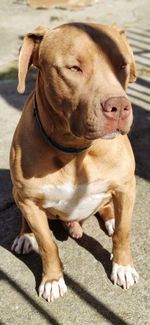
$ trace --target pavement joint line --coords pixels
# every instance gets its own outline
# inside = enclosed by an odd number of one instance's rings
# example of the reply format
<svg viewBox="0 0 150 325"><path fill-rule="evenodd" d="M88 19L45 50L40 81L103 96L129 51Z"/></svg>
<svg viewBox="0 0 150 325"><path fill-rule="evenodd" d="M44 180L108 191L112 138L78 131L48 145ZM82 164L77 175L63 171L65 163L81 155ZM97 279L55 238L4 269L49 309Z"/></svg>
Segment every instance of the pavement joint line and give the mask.
<svg viewBox="0 0 150 325"><path fill-rule="evenodd" d="M68 274L64 273L65 277L68 283L68 286L78 295L80 299L84 300L89 306L96 310L96 312L100 314L103 318L110 321L111 319L111 324L114 325L118 324L121 325L129 325L129 323L128 323L121 318L121 317L116 314L103 303L100 301L85 288L75 280L71 278Z"/></svg>
<svg viewBox="0 0 150 325"><path fill-rule="evenodd" d="M125 322L121 317L117 315L104 304L102 303L76 281L69 276L69 275L65 274L65 276L71 289L83 300L94 309L102 316L106 319L111 320L112 325L116 325L119 322L120 325L129 325L129 323ZM42 307L35 301L33 299L18 283L14 280L13 280L11 276L1 269L0 270L0 274L1 280L8 282L10 286L11 286L24 297L24 299L30 303L35 309L49 321L51 321L51 325L60 325L60 323L55 319Z"/></svg>
<svg viewBox="0 0 150 325"><path fill-rule="evenodd" d="M24 289L14 280L6 272L1 269L0 270L0 278L5 281L12 287L21 295L22 295L24 299L36 309L38 313L40 313L45 319L49 321L51 325L61 325L58 321L45 310L40 304L35 301L34 300L28 293L26 293L25 289Z"/></svg>

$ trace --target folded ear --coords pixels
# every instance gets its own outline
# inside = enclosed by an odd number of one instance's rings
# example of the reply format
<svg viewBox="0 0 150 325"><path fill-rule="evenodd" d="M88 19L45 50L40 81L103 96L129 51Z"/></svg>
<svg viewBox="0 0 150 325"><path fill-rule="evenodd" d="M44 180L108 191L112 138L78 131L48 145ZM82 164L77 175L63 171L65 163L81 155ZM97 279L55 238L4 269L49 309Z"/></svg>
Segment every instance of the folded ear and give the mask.
<svg viewBox="0 0 150 325"><path fill-rule="evenodd" d="M131 61L130 70L130 75L129 82L132 83L136 81L137 77L136 66L134 58L133 59L132 63Z"/></svg>
<svg viewBox="0 0 150 325"><path fill-rule="evenodd" d="M136 66L134 57L132 49L129 44L126 36L125 32L121 34L127 47L130 54L131 61L130 62L130 70L129 83L132 83L136 81L137 75Z"/></svg>
<svg viewBox="0 0 150 325"><path fill-rule="evenodd" d="M133 52L128 42L125 31L123 31L125 30L121 28L115 23L113 24L112 25L113 29L114 28L119 32L125 43L127 48L130 55L131 60L130 63L130 70L129 83L131 83L135 82L137 77L136 66L134 57Z"/></svg>
<svg viewBox="0 0 150 325"><path fill-rule="evenodd" d="M25 81L27 73L27 72L31 64L38 66L38 60L39 48L41 41L43 38L47 30L45 27L39 26L32 32L27 34L24 39L23 44L20 51L19 57L18 76L18 85L17 89L19 93L23 93L25 90Z"/></svg>

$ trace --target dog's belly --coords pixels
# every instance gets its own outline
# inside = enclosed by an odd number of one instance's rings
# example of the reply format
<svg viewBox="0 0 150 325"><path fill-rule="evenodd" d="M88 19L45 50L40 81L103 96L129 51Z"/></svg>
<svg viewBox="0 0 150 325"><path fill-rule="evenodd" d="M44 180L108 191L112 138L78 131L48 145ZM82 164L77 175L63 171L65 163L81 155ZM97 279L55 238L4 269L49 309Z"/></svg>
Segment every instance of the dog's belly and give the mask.
<svg viewBox="0 0 150 325"><path fill-rule="evenodd" d="M108 181L97 181L90 184L86 184L74 185L70 184L52 185L46 185L41 188L41 190L44 195L43 208L47 209L54 215L58 215L61 219L65 221L72 220L82 220L88 217L95 212L101 205L103 201L111 196L111 194L107 192L108 188Z"/></svg>

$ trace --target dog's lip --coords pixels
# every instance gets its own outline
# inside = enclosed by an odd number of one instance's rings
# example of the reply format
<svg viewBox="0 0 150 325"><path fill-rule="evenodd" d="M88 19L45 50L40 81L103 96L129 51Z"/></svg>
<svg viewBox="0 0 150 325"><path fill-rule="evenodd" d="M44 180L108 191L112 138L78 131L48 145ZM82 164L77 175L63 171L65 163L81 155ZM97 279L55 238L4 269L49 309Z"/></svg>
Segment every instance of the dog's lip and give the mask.
<svg viewBox="0 0 150 325"><path fill-rule="evenodd" d="M117 136L121 134L121 132L119 131L114 131L116 132L108 133L106 134L101 137L101 139L113 139L117 137Z"/></svg>
<svg viewBox="0 0 150 325"><path fill-rule="evenodd" d="M93 130L83 133L85 134L79 134L76 132L72 132L75 136L79 138L83 138L90 141L93 141L97 139L113 139L117 137L119 135L124 135L128 133L128 131L126 130L121 129L117 128L116 129L109 131L101 131L103 130L91 131Z"/></svg>
<svg viewBox="0 0 150 325"><path fill-rule="evenodd" d="M91 132L86 135L84 135L85 138L89 140L95 140L99 138L102 139L113 139L117 137L118 135L122 134L122 135L126 134L126 132L122 130L115 130L111 132L103 133L99 131L95 132Z"/></svg>

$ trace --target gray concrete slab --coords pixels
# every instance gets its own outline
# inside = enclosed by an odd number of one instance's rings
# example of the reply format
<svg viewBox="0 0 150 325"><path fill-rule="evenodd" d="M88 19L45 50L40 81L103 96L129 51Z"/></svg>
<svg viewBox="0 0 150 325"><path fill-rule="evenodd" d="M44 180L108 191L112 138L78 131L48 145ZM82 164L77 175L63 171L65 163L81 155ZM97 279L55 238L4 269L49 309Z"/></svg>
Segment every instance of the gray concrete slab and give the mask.
<svg viewBox="0 0 150 325"><path fill-rule="evenodd" d="M149 33L150 29L149 20L149 1L127 1L123 0L97 1L91 6L75 12L66 10L55 9L51 10L35 10L25 5L25 1L0 0L0 38L1 42L0 51L0 178L0 318L0 324L11 325L21 324L84 325L88 324L95 325L103 324L124 325L148 325L150 321L149 317L150 283L149 233L150 225L149 217L150 209L149 191L150 169L150 130L149 95L150 67L149 60L150 54ZM11 184L9 172L9 150L12 137L17 122L20 117L23 104L30 91L35 86L32 73L29 77L25 94L21 96L16 93L16 62L21 39L24 34L40 24L52 27L61 23L74 20L98 21L104 23L116 22L127 29L129 40L133 47L136 58L138 70L138 78L136 84L132 84L128 90L134 107L134 126L130 136L136 159L137 195L132 224L133 236L133 252L135 264L140 276L139 284L125 292L121 288L113 286L110 280L110 274L111 266L110 262L111 240L101 228L96 217L92 217L84 224L84 235L81 240L75 241L69 237L56 221L52 225L54 237L59 247L60 254L65 268L65 277L69 292L62 298L51 304L38 297L36 289L40 280L41 264L40 258L34 253L24 256L15 256L10 251L11 244L19 230L21 217L19 211L14 203L11 192Z"/></svg>

